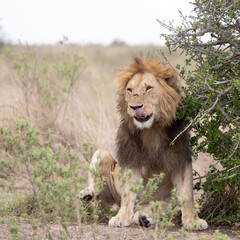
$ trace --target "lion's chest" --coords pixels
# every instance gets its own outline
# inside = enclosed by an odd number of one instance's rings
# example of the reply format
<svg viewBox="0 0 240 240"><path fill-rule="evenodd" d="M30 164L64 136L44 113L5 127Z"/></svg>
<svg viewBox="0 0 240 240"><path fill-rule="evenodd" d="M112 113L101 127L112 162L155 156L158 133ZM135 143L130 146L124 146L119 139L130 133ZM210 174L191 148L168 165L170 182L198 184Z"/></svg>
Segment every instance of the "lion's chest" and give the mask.
<svg viewBox="0 0 240 240"><path fill-rule="evenodd" d="M167 139L165 135L158 131L150 131L146 133L143 133L139 140L138 151L140 154L139 159L142 166L146 169L151 172L155 171L157 173L161 172L159 171L164 171L165 166L166 158L168 155L168 148Z"/></svg>
<svg viewBox="0 0 240 240"><path fill-rule="evenodd" d="M166 135L163 131L153 129L152 131L147 131L142 133L140 137L141 147L141 151L143 151L146 155L150 157L154 157L161 158L167 150L167 145L168 139Z"/></svg>
<svg viewBox="0 0 240 240"><path fill-rule="evenodd" d="M165 168L169 148L168 145L168 138L164 131L154 128L146 130L132 134L128 132L126 128L123 128L119 130L116 143L117 143L117 156L120 166L123 167L138 168L143 166L150 169L158 171Z"/></svg>

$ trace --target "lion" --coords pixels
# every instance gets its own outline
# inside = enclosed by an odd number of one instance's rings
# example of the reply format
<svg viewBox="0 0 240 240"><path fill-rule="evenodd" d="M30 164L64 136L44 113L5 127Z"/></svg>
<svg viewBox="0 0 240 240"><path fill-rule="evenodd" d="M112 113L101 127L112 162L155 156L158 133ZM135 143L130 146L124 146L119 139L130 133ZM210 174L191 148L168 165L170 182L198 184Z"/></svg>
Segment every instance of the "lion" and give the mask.
<svg viewBox="0 0 240 240"><path fill-rule="evenodd" d="M90 199L94 197L101 199L103 206L108 208L118 206L120 208L116 216L110 219L108 225L112 227L127 227L134 223L147 227L154 224L152 214L153 214L149 204L150 200L156 200L168 202L171 198L171 190L176 187L179 198L183 200L183 205L181 206L182 220L183 227L199 230L207 229L208 225L206 221L194 216L193 182L192 163L192 155L189 142L189 135L188 131L182 131L185 127L184 119L176 120L176 111L181 102L181 98L179 88L177 82L178 76L176 71L170 67L161 63L156 56L137 56L131 61L128 66L122 69L117 76L118 89L117 96L117 108L121 117L119 126L116 137L116 158L115 160L109 152L100 149L96 151L92 158L88 175L88 187L81 191L79 197L85 199ZM132 183L142 180L144 185L155 174L159 174L164 172L164 177L157 190L152 196L144 201L141 206L141 211L136 211L135 206L138 194L131 191ZM96 185L93 172L99 168L106 181L103 191L97 194ZM130 168L132 172L129 181L122 185L122 180ZM183 132L176 140L175 137L181 132ZM121 178L119 175L119 169L121 169ZM175 139L174 144L170 143Z"/></svg>

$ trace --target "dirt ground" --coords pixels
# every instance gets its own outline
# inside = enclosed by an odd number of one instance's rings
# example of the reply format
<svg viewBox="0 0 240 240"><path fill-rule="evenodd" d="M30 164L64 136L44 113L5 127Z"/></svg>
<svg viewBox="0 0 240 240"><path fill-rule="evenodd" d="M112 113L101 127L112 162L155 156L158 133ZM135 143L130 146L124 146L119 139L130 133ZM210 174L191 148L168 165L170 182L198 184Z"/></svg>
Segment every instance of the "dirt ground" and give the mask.
<svg viewBox="0 0 240 240"><path fill-rule="evenodd" d="M121 228L111 228L104 225L92 225L94 226L86 225L82 225L80 233L78 226L71 226L67 229L70 235L69 239L79 239L83 240L98 239L128 240L146 240L151 239L151 229L147 229L136 226L135 227ZM197 240L201 239L212 240L218 239L219 240L223 240L227 238L218 238L214 237L215 230L219 230L223 234L227 235L228 239L239 240L240 238L240 231L237 226L231 229L226 227L216 228L210 228L205 231L196 232L198 231L188 232L185 238L183 237L178 228L174 227L169 229L164 235L158 237L158 239L166 239L167 235L171 234L173 239L183 239ZM46 231L42 230L33 230L29 224L25 223L21 223L19 229L22 237L21 239L47 239L47 236L45 235ZM7 224L0 224L0 239L10 239L10 234ZM60 227L56 225L50 225L50 232L54 239L60 239L56 236L61 233ZM18 239L20 238L11 238L12 239Z"/></svg>
<svg viewBox="0 0 240 240"><path fill-rule="evenodd" d="M85 240L96 239L125 240L145 240L152 239L151 236L152 229L148 229L137 226L134 226L126 228L110 228L105 224L99 225L82 225L79 232L79 226L70 226L68 229L69 235L66 239L78 239ZM184 239L180 230L181 226L171 228L165 233L156 239L165 239L170 234L173 240L183 239L198 240L224 240L231 239L235 240L240 239L240 223L236 223L234 226L228 227L211 227L207 230L203 231L198 231L188 232L186 237ZM46 235L47 230L43 228L39 229L33 230L30 224L25 222L21 222L19 228L19 233L17 237L15 237L10 233L9 224L7 223L7 219L0 219L0 240L11 239L48 239ZM212 158L204 154L200 153L198 160L193 162L193 167L200 175L204 175L208 169L209 166L212 162ZM31 187L27 179L21 175L18 176L14 186L16 195L23 195L27 191L31 191ZM54 239L60 239L59 236L63 231L59 225L53 224L49 224L51 234ZM0 195L0 199L4 200L10 197L7 193L2 192ZM215 230L219 230L221 234L227 235L228 238L222 236L218 237L214 236ZM195 200L199 198L201 193L195 191Z"/></svg>

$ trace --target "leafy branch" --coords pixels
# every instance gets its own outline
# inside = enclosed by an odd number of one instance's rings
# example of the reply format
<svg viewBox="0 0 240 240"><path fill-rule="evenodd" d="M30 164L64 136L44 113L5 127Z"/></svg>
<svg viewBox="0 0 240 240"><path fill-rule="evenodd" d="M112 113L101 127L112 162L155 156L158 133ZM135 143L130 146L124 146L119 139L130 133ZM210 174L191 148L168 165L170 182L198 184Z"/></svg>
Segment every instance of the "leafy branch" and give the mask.
<svg viewBox="0 0 240 240"><path fill-rule="evenodd" d="M240 178L238 173L240 162L240 109L239 105L240 97L240 0L234 0L222 1L220 0L195 0L193 3L194 10L190 16L184 16L181 11L182 26L174 26L172 22L168 23L158 20L161 25L169 30L169 34L161 34L165 39L170 52L179 50L186 55L185 65L176 67L179 71L179 75L185 80L186 84L183 88L185 97L183 103L178 112L178 118L185 118L188 123L183 131L177 135L171 144L186 130L191 129L194 133L191 139L191 142L195 155L199 152L206 152L212 155L216 163L220 163L224 170L220 171L213 165L205 176L198 176L199 180L206 177L206 182L201 184L205 192L206 201L204 205L209 211L213 211L211 217L212 221L220 221L219 216L223 216L223 221L228 218L230 222L240 217L240 206L239 201L235 201L239 195L240 183ZM215 206L228 206L224 215L219 214L220 209ZM229 188L236 190L228 191ZM220 198L221 202L217 203Z"/></svg>

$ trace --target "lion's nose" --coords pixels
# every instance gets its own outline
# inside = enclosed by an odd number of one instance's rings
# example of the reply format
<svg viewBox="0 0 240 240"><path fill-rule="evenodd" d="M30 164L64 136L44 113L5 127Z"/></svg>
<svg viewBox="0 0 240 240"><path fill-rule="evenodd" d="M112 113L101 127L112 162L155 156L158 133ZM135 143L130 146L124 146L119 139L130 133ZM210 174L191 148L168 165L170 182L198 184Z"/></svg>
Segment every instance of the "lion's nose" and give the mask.
<svg viewBox="0 0 240 240"><path fill-rule="evenodd" d="M139 108L142 108L144 106L142 105L139 105L135 106L130 106L130 108L133 108L131 109L135 110Z"/></svg>

